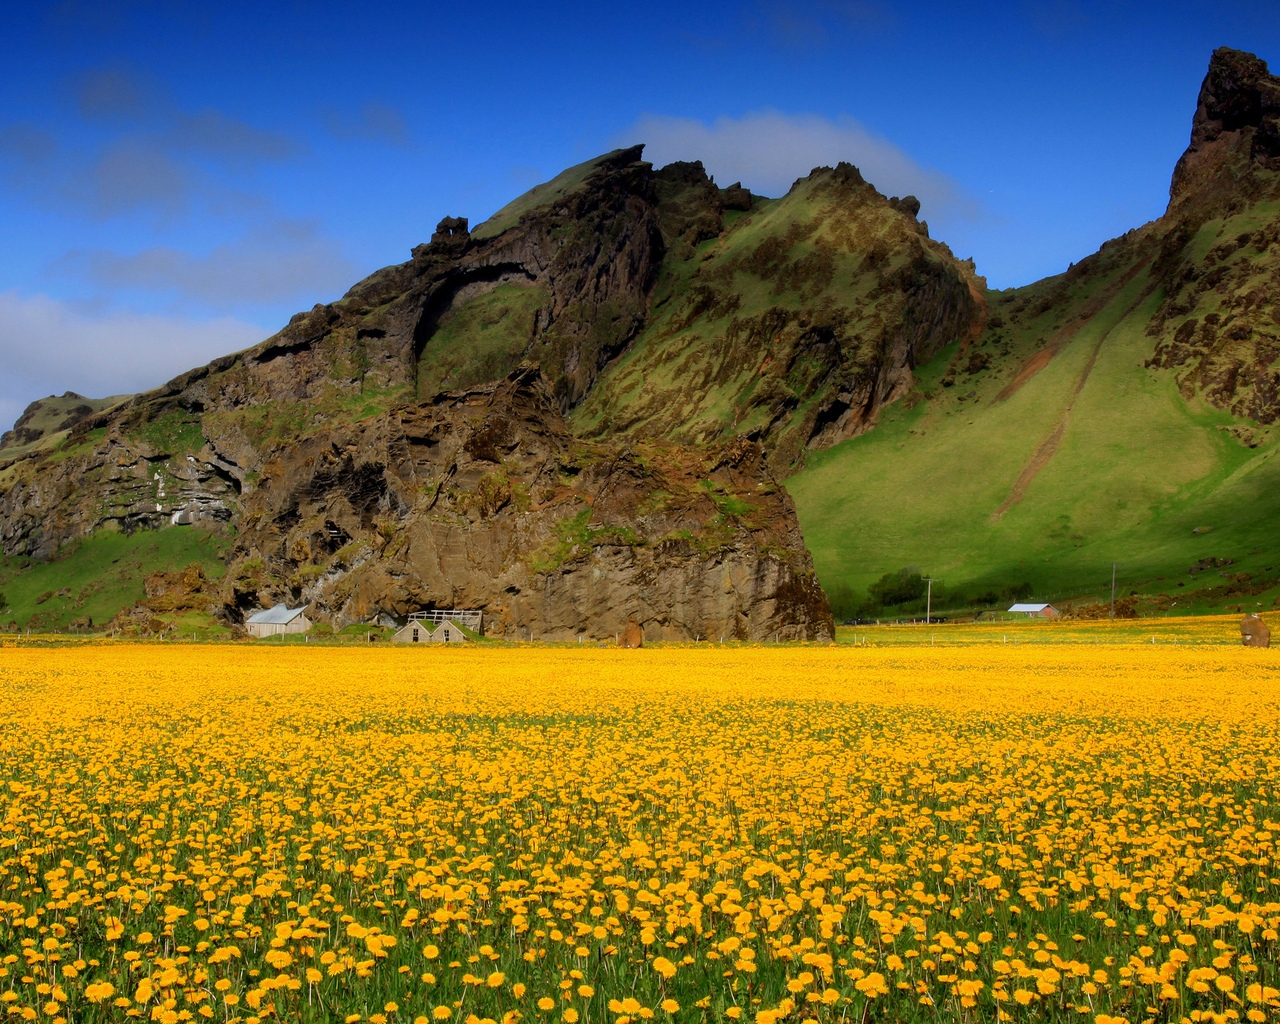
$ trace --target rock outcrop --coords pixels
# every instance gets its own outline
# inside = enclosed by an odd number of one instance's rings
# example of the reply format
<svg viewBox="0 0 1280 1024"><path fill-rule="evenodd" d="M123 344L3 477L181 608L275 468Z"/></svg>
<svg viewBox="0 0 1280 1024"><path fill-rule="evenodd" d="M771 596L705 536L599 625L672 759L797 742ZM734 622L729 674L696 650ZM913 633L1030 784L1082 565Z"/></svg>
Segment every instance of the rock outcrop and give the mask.
<svg viewBox="0 0 1280 1024"><path fill-rule="evenodd" d="M824 639L832 637L831 617L800 535L790 499L769 473L760 445L740 439L695 451L670 444L588 444L573 438L564 425L553 389L538 369L527 366L500 381L437 396L433 401L354 424L331 427L267 454L258 487L243 498L235 560L228 570L223 597L231 617L279 601L307 604L311 618L341 626L358 621L400 621L410 612L438 606L483 609L486 634L518 639L612 638L635 621L647 639Z"/></svg>
<svg viewBox="0 0 1280 1024"><path fill-rule="evenodd" d="M725 212L738 204L734 189L717 190L697 163L670 165L655 176L669 252L645 330L573 413L572 423L587 436L663 437L701 444L736 433L761 440L777 472L787 472L807 448L824 448L872 427L882 409L912 387L914 370L949 343L966 341L979 332L985 312L983 284L969 261L957 260L946 246L929 239L916 198L885 198L850 164L815 169L782 199L746 203L747 212L724 230Z"/></svg>
<svg viewBox="0 0 1280 1024"><path fill-rule="evenodd" d="M11 430L4 432L0 437L0 459L16 450L33 445L50 436L73 429L94 414L118 404L132 396L115 396L104 399L92 399L68 390L61 396L52 395L30 402Z"/></svg>
<svg viewBox="0 0 1280 1024"><path fill-rule="evenodd" d="M1224 47L1214 51L1199 94L1189 146L1176 165L1170 186L1170 212L1184 205L1204 205L1206 201L1238 199L1251 165L1266 170L1280 170L1280 79L1270 73L1266 63L1254 55Z"/></svg>
<svg viewBox="0 0 1280 1024"><path fill-rule="evenodd" d="M1243 646L1270 648L1270 630L1260 617L1253 615L1244 615L1240 625Z"/></svg>
<svg viewBox="0 0 1280 1024"><path fill-rule="evenodd" d="M1280 373L1274 367L1280 355L1280 219L1273 211L1280 198L1280 80L1254 55L1225 48L1215 50L1199 96L1189 145L1173 172L1168 212L1145 233L1152 274L1164 297L1147 331L1156 341L1149 365L1176 370L1181 390L1189 397L1198 393L1218 407L1262 423L1280 420Z"/></svg>

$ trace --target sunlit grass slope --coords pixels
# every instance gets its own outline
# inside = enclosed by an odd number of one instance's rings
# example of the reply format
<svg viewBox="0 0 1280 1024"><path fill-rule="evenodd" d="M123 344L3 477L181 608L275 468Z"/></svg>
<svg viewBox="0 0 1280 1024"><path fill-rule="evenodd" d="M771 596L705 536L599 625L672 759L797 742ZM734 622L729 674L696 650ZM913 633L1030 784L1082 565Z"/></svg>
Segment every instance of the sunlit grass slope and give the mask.
<svg viewBox="0 0 1280 1024"><path fill-rule="evenodd" d="M1182 394L1172 372L1145 367L1153 349L1146 328L1161 297L1146 268L1121 265L1074 286L1055 278L1020 290L988 294L991 322L981 339L964 353L952 347L918 371L918 389L889 410L875 430L824 452L808 452L804 469L787 480L824 585L864 588L884 573L912 565L971 595L1028 581L1040 600L1099 595L1109 589L1111 565L1117 562L1122 594L1164 592L1166 610L1218 610L1227 605L1269 606L1275 596L1280 557L1275 532L1280 519L1280 475L1275 434ZM1189 567L1205 558L1233 559L1230 568L1192 577ZM1251 593L1234 593L1219 572L1252 574ZM1068 291L1064 302L1042 302L1053 289Z"/></svg>
<svg viewBox="0 0 1280 1024"><path fill-rule="evenodd" d="M198 561L210 578L219 578L223 569L222 554L231 542L227 536L197 528L185 527L125 534L103 529L81 540L53 561L39 562L24 558L0 557L0 592L8 602L0 607L0 627L12 620L37 632L64 630L74 621L88 617L99 629L123 608L144 600L144 576L155 571L171 571Z"/></svg>

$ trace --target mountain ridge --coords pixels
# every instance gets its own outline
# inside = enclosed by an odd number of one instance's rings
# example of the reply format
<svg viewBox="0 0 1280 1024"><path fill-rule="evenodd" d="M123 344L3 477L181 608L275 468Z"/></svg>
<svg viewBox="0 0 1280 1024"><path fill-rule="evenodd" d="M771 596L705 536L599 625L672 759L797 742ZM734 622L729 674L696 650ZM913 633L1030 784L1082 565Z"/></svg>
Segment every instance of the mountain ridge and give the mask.
<svg viewBox="0 0 1280 1024"><path fill-rule="evenodd" d="M1264 448L1280 409L1277 288L1280 245L1280 81L1252 54L1215 50L1197 101L1189 146L1173 171L1166 214L1107 243L1066 272L1016 290L990 292L974 267L931 238L915 198L884 197L849 164L816 169L775 200L716 185L697 161L652 168L637 145L585 161L512 201L472 232L463 218L446 217L408 262L373 272L334 303L318 305L258 345L191 371L117 409L84 417L68 433L0 466L0 545L7 554L49 557L98 528L159 528L177 511L236 526L277 481L290 476L289 453L337 430L398 415L538 365L551 400L582 443L671 444L695 452L740 438L758 444L763 460L752 478L767 488L787 473L823 583L847 587L899 566L877 562L892 551L901 565L962 535L971 552L951 559L976 587L1003 583L985 549L1013 542L1029 554L1045 537L1016 534L1064 465L1081 454L1082 428L1115 414L1096 404L1098 387L1121 386L1123 409L1154 400L1173 433L1143 437L1185 436L1196 457L1171 452L1166 476L1137 488L1142 502L1198 488L1195 466L1230 465L1235 457L1204 440L1210 424ZM958 476L956 451L935 465L917 440L884 485L866 478L864 452L880 452L910 420L959 442L972 415L1011 435L987 463ZM922 515L915 491L941 481L947 512L906 539L894 533L892 501L905 502L905 522ZM276 595L302 599L303 588L280 582L326 566L307 560L276 565ZM1136 457L1124 440L1094 438L1128 467ZM241 537L231 566L270 557ZM1067 490L1072 517L1097 519ZM1075 474L1082 481L1102 473L1096 458ZM826 511L811 489L817 479L834 507ZM230 595L226 614L243 614L241 598ZM804 547L798 523L786 543ZM320 602L321 614L351 615Z"/></svg>

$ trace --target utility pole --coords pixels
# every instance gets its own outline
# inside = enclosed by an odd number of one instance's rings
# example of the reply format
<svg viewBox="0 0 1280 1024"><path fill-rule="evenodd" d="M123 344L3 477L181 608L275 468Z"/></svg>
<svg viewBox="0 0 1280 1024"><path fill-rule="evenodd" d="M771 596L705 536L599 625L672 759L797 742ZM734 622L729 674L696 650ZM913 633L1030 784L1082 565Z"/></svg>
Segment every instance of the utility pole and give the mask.
<svg viewBox="0 0 1280 1024"><path fill-rule="evenodd" d="M1110 619L1114 621L1115 603L1116 566L1118 564L1113 562L1113 570L1111 588L1110 615Z"/></svg>
<svg viewBox="0 0 1280 1024"><path fill-rule="evenodd" d="M931 588L932 584L935 580L932 578L924 578L928 586L927 594L926 617L926 624L929 624L931 620Z"/></svg>

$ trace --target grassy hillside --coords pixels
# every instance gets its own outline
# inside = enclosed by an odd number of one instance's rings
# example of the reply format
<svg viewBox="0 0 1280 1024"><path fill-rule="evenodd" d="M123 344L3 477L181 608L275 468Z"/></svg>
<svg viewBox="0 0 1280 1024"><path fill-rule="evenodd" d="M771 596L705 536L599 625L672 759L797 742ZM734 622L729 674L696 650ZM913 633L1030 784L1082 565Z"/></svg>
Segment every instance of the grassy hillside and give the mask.
<svg viewBox="0 0 1280 1024"><path fill-rule="evenodd" d="M674 246L664 262L645 331L601 378L571 419L575 430L589 436L645 435L702 444L733 433L766 440L776 465L789 465L823 424L838 391L849 391L839 409L876 405L894 387L904 360L932 355L942 345L968 333L976 306L970 291L971 269L927 236L912 212L878 194L849 164L817 170L778 200L755 200L751 210L726 214L724 232L695 246Z"/></svg>
<svg viewBox="0 0 1280 1024"><path fill-rule="evenodd" d="M520 362L534 335L538 311L549 298L544 290L533 286L507 283L473 299L446 314L421 355L418 367L418 394L424 400L442 391L468 387L500 377Z"/></svg>
<svg viewBox="0 0 1280 1024"><path fill-rule="evenodd" d="M0 608L0 625L8 623L35 631L67 630L77 620L89 619L99 628L123 609L143 600L145 575L157 571L171 571L198 561L211 579L222 575L223 555L230 545L230 537L193 526L152 531L140 531L129 535L103 530L86 537L60 558L44 563L22 558L0 557L0 592L6 601Z"/></svg>
<svg viewBox="0 0 1280 1024"><path fill-rule="evenodd" d="M48 448L66 438L68 431L87 416L109 409L128 400L132 395L118 395L100 399L89 398L67 391L63 396L51 396L30 403L12 429L0 436L0 459L16 458L38 448Z"/></svg>
<svg viewBox="0 0 1280 1024"><path fill-rule="evenodd" d="M620 154L624 150L615 150L566 169L549 181L537 185L505 205L485 221L475 227L471 232L472 237L479 239L495 237L518 224L524 215L551 204L582 184L601 164Z"/></svg>
<svg viewBox="0 0 1280 1024"><path fill-rule="evenodd" d="M992 314L986 332L963 353L954 345L916 372L916 389L887 411L877 429L825 451L806 453L805 468L787 480L827 593L864 592L881 574L912 565L942 581L943 605L973 603L974 597L1028 582L1038 599L1057 600L1104 595L1110 586L1111 562L1119 563L1120 594L1166 594L1168 599L1145 604L1177 612L1272 606L1280 579L1275 523L1280 520L1280 442L1275 429L1215 408L1174 372L1152 365L1151 320L1166 298L1138 237L1100 261L1099 273L1062 276L1012 291L987 294ZM1235 238L1241 226L1230 219L1203 225L1206 236ZM1233 563L1189 570L1209 559Z"/></svg>
<svg viewBox="0 0 1280 1024"><path fill-rule="evenodd" d="M1112 562L1118 563L1119 594L1167 595L1139 606L1178 612L1271 607L1280 591L1280 550L1274 530L1280 519L1280 441L1275 430L1214 407L1170 370L1149 365L1154 345L1148 327L1165 297L1138 237L1101 257L1094 272L1049 279L1023 289L988 294L991 321L983 335L963 353L954 345L918 371L916 389L887 411L877 429L826 451L807 453L805 468L787 481L827 592L862 592L883 574L911 565L942 581L943 605L962 605L1025 582L1041 600L1100 599L1109 591ZM1216 237L1234 237L1240 226L1224 220L1201 229Z"/></svg>

